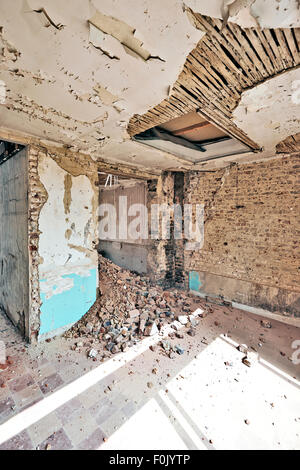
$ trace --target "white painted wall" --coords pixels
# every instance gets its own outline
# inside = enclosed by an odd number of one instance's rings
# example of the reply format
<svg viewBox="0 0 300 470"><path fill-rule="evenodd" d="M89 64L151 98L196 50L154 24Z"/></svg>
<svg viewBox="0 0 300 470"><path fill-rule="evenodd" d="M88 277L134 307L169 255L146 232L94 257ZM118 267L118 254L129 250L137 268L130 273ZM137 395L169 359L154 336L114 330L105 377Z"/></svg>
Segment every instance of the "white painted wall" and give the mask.
<svg viewBox="0 0 300 470"><path fill-rule="evenodd" d="M38 168L40 179L48 194L48 199L41 211L39 221L40 238L39 245L39 252L41 263L39 268L40 278L40 290L43 301L41 319L42 331L43 333L43 316L53 315L52 325L62 327L63 322L66 326L76 321L90 308L90 293L86 299L85 284L91 282L95 283L94 296L98 285L98 264L97 253L92 242L97 240L97 229L95 215L93 211L95 194L91 183L87 176L72 177L70 213L66 213L64 205L65 189L65 179L67 172L58 166L56 162L48 156L41 156ZM69 296L72 290L80 305L77 317L74 309L73 300ZM82 286L76 287L74 275L83 280ZM48 305L52 306L52 314L48 310ZM67 237L68 229L71 234ZM83 310L86 302L86 311Z"/></svg>

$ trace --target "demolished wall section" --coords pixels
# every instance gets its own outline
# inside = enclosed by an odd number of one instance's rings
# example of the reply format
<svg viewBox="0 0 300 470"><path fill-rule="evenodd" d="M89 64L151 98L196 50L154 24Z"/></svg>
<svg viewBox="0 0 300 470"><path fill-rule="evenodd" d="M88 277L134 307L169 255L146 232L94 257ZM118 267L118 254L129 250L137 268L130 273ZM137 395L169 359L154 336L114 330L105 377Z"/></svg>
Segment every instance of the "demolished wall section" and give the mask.
<svg viewBox="0 0 300 470"><path fill-rule="evenodd" d="M174 212L171 208L177 203L183 210L184 198L184 185L185 177L183 172L174 172L163 172L155 184L153 181L148 182L148 203L149 227L151 227L151 218L152 206L155 204L164 205L170 209L170 215L169 219L170 227L170 237L166 238L163 233L162 228L162 212L160 218L160 235L159 239L152 239L148 251L148 273L151 279L166 288L175 287L187 287L186 273L184 269L184 239L176 239L174 236L175 225Z"/></svg>
<svg viewBox="0 0 300 470"><path fill-rule="evenodd" d="M30 304L29 313L29 342L37 342L40 325L40 309L41 305L40 296L39 271L40 258L39 253L39 241L40 237L39 220L40 211L48 199L48 195L45 188L41 183L38 172L38 163L41 152L38 147L29 146L28 151L28 232L29 266L29 300Z"/></svg>
<svg viewBox="0 0 300 470"><path fill-rule="evenodd" d="M85 314L96 299L98 284L98 259L96 250L97 238L97 164L86 156L44 146L30 146L29 151L29 224L28 228L30 264L30 341L42 340L60 333L77 321Z"/></svg>
<svg viewBox="0 0 300 470"><path fill-rule="evenodd" d="M300 233L299 210L300 199L299 174L299 154L255 164L234 165L222 170L207 172L191 172L186 187L185 199L187 203L205 204L204 244L202 249L195 251L185 251L185 267L190 275L190 288L198 291L204 296L215 297L295 317L300 317L300 258L299 237Z"/></svg>

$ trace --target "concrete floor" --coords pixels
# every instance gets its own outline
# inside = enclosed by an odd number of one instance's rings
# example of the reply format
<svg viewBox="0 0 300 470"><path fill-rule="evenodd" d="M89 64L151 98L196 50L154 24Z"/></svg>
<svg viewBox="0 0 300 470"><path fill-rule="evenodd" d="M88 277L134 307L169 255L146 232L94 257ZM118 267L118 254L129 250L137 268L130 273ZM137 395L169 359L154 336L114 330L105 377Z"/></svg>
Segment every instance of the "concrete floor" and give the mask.
<svg viewBox="0 0 300 470"><path fill-rule="evenodd" d="M161 340L161 336L146 339L126 352L112 357L103 363L86 358L83 354L71 350L72 341L61 338L36 346L25 345L18 334L6 318L0 315L0 340L5 342L12 364L0 374L0 449L140 449L175 450L198 449L300 449L300 409L299 390L300 366L292 362L292 342L300 339L300 329L272 320L270 329L260 326L261 317L227 307L213 306L213 312L199 321L195 338L188 336L183 328L184 338L169 340L186 351L170 360L158 346L153 352L148 346ZM259 362L249 368L242 363L243 354L235 348L243 342L259 352Z"/></svg>

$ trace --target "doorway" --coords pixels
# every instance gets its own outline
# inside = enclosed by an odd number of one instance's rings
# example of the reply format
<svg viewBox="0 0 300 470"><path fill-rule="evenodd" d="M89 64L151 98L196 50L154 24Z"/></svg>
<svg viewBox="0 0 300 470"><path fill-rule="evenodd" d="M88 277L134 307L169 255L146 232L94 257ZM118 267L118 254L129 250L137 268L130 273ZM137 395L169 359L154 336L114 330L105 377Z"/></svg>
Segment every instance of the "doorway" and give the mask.
<svg viewBox="0 0 300 470"><path fill-rule="evenodd" d="M0 310L5 313L24 336L28 336L29 324L29 267L28 240L28 179L27 148L17 144L0 140L0 215L1 219L0 228Z"/></svg>

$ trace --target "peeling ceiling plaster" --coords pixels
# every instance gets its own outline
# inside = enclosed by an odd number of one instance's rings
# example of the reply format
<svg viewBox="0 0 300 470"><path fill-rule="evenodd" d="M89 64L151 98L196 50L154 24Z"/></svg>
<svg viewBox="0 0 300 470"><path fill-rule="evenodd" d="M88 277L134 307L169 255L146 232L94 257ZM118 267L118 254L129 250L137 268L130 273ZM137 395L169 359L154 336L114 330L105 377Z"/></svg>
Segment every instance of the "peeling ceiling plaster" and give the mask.
<svg viewBox="0 0 300 470"><path fill-rule="evenodd" d="M5 53L0 66L0 78L6 85L6 100L0 107L0 125L4 127L72 146L76 150L89 153L94 157L105 157L105 146L116 144L119 160L129 162L139 151L142 164L144 151L136 144L136 152L123 153L119 144L129 139L126 131L127 123L134 113L142 114L168 96L169 89L176 80L188 55L204 34L192 26L185 12L181 1L167 0L160 2L133 0L128 1L120 0L66 0L63 4L58 0L2 0L0 6L0 25L2 29L0 44ZM133 36L151 56L146 61L131 54L116 38L104 32L106 48L113 44L112 52L119 60L111 58L90 42L90 20L98 12L111 17L117 16L130 30L135 32ZM45 9L47 15L33 11ZM157 157L157 152L151 151L152 155ZM46 19L51 17L51 23ZM59 29L52 24L59 25Z"/></svg>
<svg viewBox="0 0 300 470"><path fill-rule="evenodd" d="M296 27L300 27L300 6L298 0L213 0L209 1L195 0L185 0L185 5L192 9L194 12L220 19L225 19L225 16L230 21L236 23L245 28L259 26L263 28L277 28L281 27L285 28Z"/></svg>
<svg viewBox="0 0 300 470"><path fill-rule="evenodd" d="M275 152L276 145L287 137L298 132L300 125L300 69L289 71L272 78L250 90L243 93L239 104L233 114L233 119L236 125L249 135L267 151Z"/></svg>
<svg viewBox="0 0 300 470"><path fill-rule="evenodd" d="M67 0L63 2L56 0L2 0L0 4L0 48L3 52L0 62L0 127L10 129L69 146L73 149L110 161L128 163L156 170L183 167L182 162L171 156L130 141L126 129L130 118L135 114L141 115L167 97L181 70L188 55L203 36L203 32L195 28L188 16L185 5L205 14L220 17L224 14L223 1L139 0ZM297 2L263 0L234 2L228 1L230 22L235 18L237 22L253 21L253 12L259 13L259 22L273 26L291 26L299 22L299 12L296 8ZM104 15L110 18L110 28L114 22L122 22L124 35L120 38L113 28L109 30ZM98 14L105 22L100 24L91 20ZM244 8L245 4L252 4L252 10Z"/></svg>

